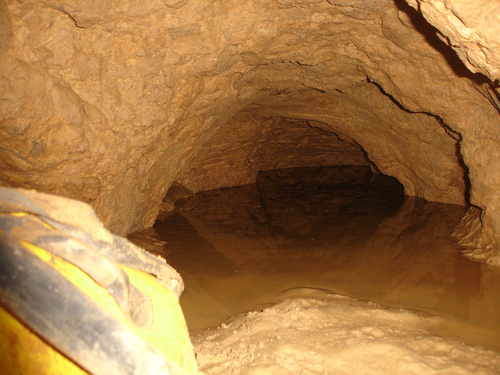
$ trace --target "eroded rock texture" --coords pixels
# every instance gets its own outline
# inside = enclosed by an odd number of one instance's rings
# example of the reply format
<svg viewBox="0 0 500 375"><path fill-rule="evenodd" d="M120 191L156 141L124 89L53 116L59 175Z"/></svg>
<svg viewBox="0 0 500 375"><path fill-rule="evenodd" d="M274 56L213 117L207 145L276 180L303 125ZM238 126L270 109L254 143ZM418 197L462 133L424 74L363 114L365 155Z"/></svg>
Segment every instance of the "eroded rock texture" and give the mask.
<svg viewBox="0 0 500 375"><path fill-rule="evenodd" d="M500 42L498 38L498 24L500 20L500 2L493 0L482 0L478 2L463 0L448 1L444 0L406 0L410 5L420 10L426 19L439 30L438 35L455 50L462 60L471 71L482 73L493 80L498 80L500 76Z"/></svg>
<svg viewBox="0 0 500 375"><path fill-rule="evenodd" d="M471 212L463 225L473 226L476 234L465 243L480 257L493 261L500 258L500 164L498 101L492 79L497 78L498 10L493 1L484 3L488 16L479 24L466 1L407 1L419 11L400 0L243 0L211 1L207 0L75 1L0 1L0 111L2 118L0 145L0 177L2 185L32 188L89 202L107 227L121 235L153 225L164 195L173 182L180 182L193 191L252 182L258 169L329 164L367 164L402 181L406 193L433 201L458 204L470 203L482 211ZM420 11L440 30L468 67L491 78L471 73L421 15ZM449 28L457 21L450 14L463 21L466 27Z"/></svg>

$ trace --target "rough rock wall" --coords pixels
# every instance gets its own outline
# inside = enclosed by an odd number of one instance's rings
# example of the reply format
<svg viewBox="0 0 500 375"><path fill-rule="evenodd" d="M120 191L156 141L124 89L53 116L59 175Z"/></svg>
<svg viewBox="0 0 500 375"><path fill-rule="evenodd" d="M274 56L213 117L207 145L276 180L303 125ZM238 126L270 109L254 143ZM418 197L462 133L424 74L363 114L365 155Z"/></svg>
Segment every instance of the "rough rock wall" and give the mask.
<svg viewBox="0 0 500 375"><path fill-rule="evenodd" d="M272 100L260 101L246 108L263 116L280 115L295 118L313 119L317 121L317 125L326 131L338 132L352 139L363 148L371 161L385 174L397 177L404 186L406 195L422 197L430 201L458 204L464 204L464 172L459 166L459 162L456 156L457 146L456 135L448 133L435 117L420 113L409 113L402 110L386 96L381 94L379 89L373 84L365 82L339 92L335 91L328 93L311 92L298 95L283 95Z"/></svg>
<svg viewBox="0 0 500 375"><path fill-rule="evenodd" d="M472 1L468 0L405 0L413 7L419 10L428 21L438 29L438 35L449 45L453 48L463 62L472 72L481 73L489 77L492 81L500 79L500 41L498 37L498 24L500 20L500 2L493 0Z"/></svg>
<svg viewBox="0 0 500 375"><path fill-rule="evenodd" d="M481 87L476 87L490 103L491 107L485 108L479 104L471 105L470 109L463 114L468 118L457 119L460 125L455 129L465 136L462 143L463 154L470 172L471 188L471 202L474 206L469 209L456 233L472 257L500 265L500 199L497 193L500 188L500 166L495 160L498 156L500 138L497 131L481 125L485 115L489 117L495 117L494 109L497 113L496 118L500 113L500 92L499 88L500 70L500 40L499 36L500 4L497 0L483 0L476 2L465 0L406 0L410 5L419 10L428 21L438 29L436 35L455 51L465 65L473 72L483 74L492 81L482 80ZM465 126L469 122L472 126Z"/></svg>
<svg viewBox="0 0 500 375"><path fill-rule="evenodd" d="M358 146L348 139L341 139L333 133L322 130L313 122L294 120L286 120L280 117L268 118L253 115L247 112L242 112L223 125L213 136L197 146L192 156L185 164L185 170L179 178L178 182L192 191L201 191L223 187L250 184L255 182L259 171L285 168L340 165L368 165L368 160Z"/></svg>
<svg viewBox="0 0 500 375"><path fill-rule="evenodd" d="M105 224L116 233L123 234L152 225L164 195L173 181L188 180L192 174L191 162L205 158L200 146L210 150L210 140L230 122L242 117L242 111L280 123L277 117L319 122L322 129L350 140L364 149L367 157L383 171L403 181L407 193L449 203L462 203L470 180L470 203L482 209L479 241L471 246L486 249L500 248L500 166L496 161L500 157L499 121L495 93L487 79L482 81L465 69L412 8L400 0L363 1L359 0L234 0L220 1L198 0L67 1L0 0L0 113L2 118L0 145L0 178L2 185L27 187L89 201ZM300 110L283 112L279 98L300 101ZM320 108L325 100L329 104L318 113L304 113L304 107ZM213 173L213 187L220 186L217 173ZM367 126L370 121L380 126L380 132ZM354 112L366 105L365 116ZM210 185L210 177L202 179L204 188ZM492 42L499 33L488 32ZM498 26L489 24L481 28L493 29ZM403 113L396 116L395 106Z"/></svg>

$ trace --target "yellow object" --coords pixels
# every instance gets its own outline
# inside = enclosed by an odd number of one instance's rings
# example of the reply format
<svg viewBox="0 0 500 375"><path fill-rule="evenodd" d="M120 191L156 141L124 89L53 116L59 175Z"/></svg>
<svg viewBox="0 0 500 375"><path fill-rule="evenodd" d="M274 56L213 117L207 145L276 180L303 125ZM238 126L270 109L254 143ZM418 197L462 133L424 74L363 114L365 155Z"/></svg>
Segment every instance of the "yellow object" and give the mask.
<svg viewBox="0 0 500 375"><path fill-rule="evenodd" d="M169 360L175 363L188 374L198 374L197 367L184 318L176 296L161 284L155 277L144 272L121 266L129 277L131 283L146 295L150 297L153 305L153 322L151 326L146 328L140 327L129 321L110 294L86 274L77 267L45 250L28 242L22 241L22 245L56 270L76 286L116 319L124 324L150 344ZM0 375L26 375L30 374L51 375L59 375L88 374L87 372L40 338L8 311L0 305Z"/></svg>

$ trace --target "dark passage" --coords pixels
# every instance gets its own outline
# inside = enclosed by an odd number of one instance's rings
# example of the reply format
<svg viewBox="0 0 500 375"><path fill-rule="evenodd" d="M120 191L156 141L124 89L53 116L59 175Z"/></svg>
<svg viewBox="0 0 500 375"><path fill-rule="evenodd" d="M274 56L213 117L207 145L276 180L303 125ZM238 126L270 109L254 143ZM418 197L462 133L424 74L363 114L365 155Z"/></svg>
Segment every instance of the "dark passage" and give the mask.
<svg viewBox="0 0 500 375"><path fill-rule="evenodd" d="M393 178L371 173L367 167L300 168L260 172L256 184L202 192L177 201L173 214L144 232L134 234L130 239L151 251L164 257L184 278L186 288L180 300L191 333L218 325L234 314L261 309L275 302L292 297L319 297L333 293L374 301L387 306L412 309L445 317L444 323L430 329L439 334L500 350L500 274L484 264L472 262L460 254L460 248L451 234L463 215L465 207L427 202L418 198L404 197L402 186Z"/></svg>

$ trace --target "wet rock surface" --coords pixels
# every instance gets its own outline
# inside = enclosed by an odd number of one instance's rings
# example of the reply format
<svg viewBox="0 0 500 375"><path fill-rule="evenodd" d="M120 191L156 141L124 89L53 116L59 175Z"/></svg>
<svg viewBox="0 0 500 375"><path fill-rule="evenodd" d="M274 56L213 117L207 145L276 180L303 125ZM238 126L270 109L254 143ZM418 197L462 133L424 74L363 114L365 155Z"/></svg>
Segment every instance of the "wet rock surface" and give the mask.
<svg viewBox="0 0 500 375"><path fill-rule="evenodd" d="M332 295L321 299L301 298L290 299L258 312L252 312L234 317L217 328L193 337L199 368L207 374L385 374L476 374L495 375L500 364L500 355L482 347L466 345L456 340L444 339L429 332L429 328L440 319L406 310L387 308L373 303Z"/></svg>

